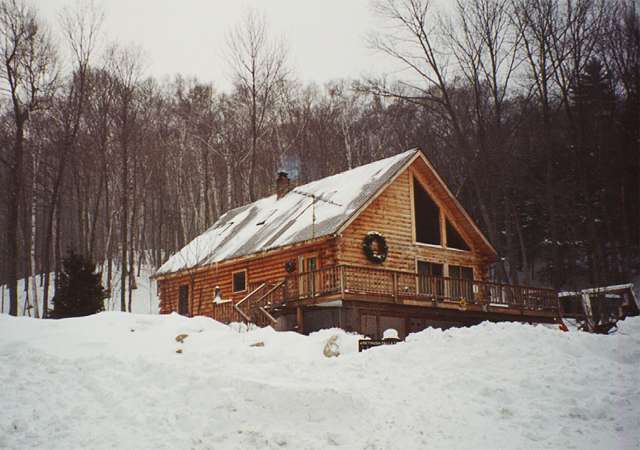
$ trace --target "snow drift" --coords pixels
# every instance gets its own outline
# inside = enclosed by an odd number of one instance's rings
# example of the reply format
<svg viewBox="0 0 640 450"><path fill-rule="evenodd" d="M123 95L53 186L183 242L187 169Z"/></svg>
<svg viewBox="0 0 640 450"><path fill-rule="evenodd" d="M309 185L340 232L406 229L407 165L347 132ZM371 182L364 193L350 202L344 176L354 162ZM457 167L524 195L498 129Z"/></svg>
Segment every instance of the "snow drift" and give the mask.
<svg viewBox="0 0 640 450"><path fill-rule="evenodd" d="M503 323L443 331L429 329L408 337L407 342L357 353L357 336L338 330L325 330L308 336L275 332L269 328L241 331L202 317L136 315L111 312L83 318L46 321L0 315L0 409L0 448L248 449L384 449L441 448L568 449L637 448L640 444L640 319L626 320L616 335L604 336L561 331L545 327ZM326 341L335 334L341 356L330 358L322 356ZM175 338L186 333L180 344Z"/></svg>

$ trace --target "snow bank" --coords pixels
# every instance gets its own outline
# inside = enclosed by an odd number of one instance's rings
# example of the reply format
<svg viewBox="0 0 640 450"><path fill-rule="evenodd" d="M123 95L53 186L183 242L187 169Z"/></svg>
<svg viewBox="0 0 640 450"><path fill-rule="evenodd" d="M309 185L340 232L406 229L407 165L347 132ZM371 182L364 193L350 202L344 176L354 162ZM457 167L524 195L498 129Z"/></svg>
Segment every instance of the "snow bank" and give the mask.
<svg viewBox="0 0 640 450"><path fill-rule="evenodd" d="M443 331L430 329L408 337L407 342L357 353L357 336L333 329L304 336L291 332L277 333L268 327L240 332L205 317L136 315L110 312L84 318L48 321L0 316L0 409L0 448L253 449L384 449L443 448L566 449L638 448L640 444L640 319L623 321L618 334L607 336L563 332L553 329L515 324L485 324L475 327ZM324 344L335 334L341 355L333 358L323 357ZM185 333L182 344L175 339Z"/></svg>

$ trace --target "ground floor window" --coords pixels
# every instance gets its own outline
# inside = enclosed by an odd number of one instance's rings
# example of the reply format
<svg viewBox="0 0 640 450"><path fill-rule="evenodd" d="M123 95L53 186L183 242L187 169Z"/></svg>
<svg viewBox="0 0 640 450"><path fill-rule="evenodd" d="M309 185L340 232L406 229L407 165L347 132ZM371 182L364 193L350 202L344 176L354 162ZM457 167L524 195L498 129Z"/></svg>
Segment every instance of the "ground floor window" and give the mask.
<svg viewBox="0 0 640 450"><path fill-rule="evenodd" d="M246 291L247 287L247 273L246 269L241 271L233 272L232 277L232 287L234 293L239 292Z"/></svg>

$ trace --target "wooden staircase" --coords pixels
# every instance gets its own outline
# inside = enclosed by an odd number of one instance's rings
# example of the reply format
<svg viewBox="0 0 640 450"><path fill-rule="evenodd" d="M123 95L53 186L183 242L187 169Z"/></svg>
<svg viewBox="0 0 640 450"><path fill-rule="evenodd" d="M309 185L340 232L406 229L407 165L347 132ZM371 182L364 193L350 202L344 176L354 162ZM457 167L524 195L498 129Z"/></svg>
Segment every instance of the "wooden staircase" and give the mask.
<svg viewBox="0 0 640 450"><path fill-rule="evenodd" d="M251 323L261 326L275 325L277 320L273 313L276 311L276 299L280 299L283 296L281 292L285 284L284 280L273 283L263 283L253 290L242 299L233 305L233 308L243 320L244 322Z"/></svg>

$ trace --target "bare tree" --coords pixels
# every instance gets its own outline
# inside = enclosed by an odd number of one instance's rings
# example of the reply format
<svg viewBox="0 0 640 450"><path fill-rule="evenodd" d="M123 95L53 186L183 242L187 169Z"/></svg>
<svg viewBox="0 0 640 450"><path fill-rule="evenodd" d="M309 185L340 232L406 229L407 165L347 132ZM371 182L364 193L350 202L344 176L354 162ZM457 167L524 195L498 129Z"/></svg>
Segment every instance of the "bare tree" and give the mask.
<svg viewBox="0 0 640 450"><path fill-rule="evenodd" d="M455 20L438 14L429 0L378 0L373 7L378 16L385 20L386 28L370 37L370 46L393 58L409 71L406 79L389 86L385 79L370 79L360 88L374 94L416 104L425 109L443 124L439 132L465 171L454 188L459 194L467 178L491 242L499 242L495 200L491 198L493 186L482 186L489 178L482 174L495 172L498 158L492 156L494 139L501 142L499 134L503 133L502 112L507 93L508 85L516 65L515 49L518 43L509 39L507 3L479 0L458 3ZM487 129L489 122L495 128L491 134ZM487 96L492 106L487 109ZM480 162L486 165L481 170L478 166ZM461 75L466 83L460 82Z"/></svg>
<svg viewBox="0 0 640 450"><path fill-rule="evenodd" d="M484 200L479 202L484 223L492 240L500 247L504 247L511 262L509 268L516 269L517 252L512 229L505 232L506 245L500 245L499 220L500 202L503 208L507 226L513 224L516 229L520 226L518 213L509 193L513 186L511 182L514 169L512 139L517 122L505 123L504 111L509 100L509 88L521 59L519 52L521 37L514 29L511 22L511 3L507 0L470 0L465 2L458 0L452 21L444 23L443 33L456 63L470 89L472 100L472 115L466 120L472 124L473 136L472 143L474 150L473 163L469 170L473 172L478 171L485 176L470 175L476 191ZM522 241L519 243L522 268L526 274L527 258ZM518 283L516 270L504 271L509 282Z"/></svg>
<svg viewBox="0 0 640 450"><path fill-rule="evenodd" d="M228 34L228 58L234 74L234 82L242 95L249 114L251 147L249 151L249 166L248 181L249 197L252 202L256 199L255 181L257 157L259 142L264 133L267 116L276 98L276 91L288 75L286 66L287 58L287 52L283 42L272 40L268 35L266 18L253 10L248 10L239 25Z"/></svg>
<svg viewBox="0 0 640 450"><path fill-rule="evenodd" d="M65 95L58 102L60 132L56 151L57 163L53 184L48 203L45 230L43 266L44 274L44 288L42 304L44 318L48 308L48 301L50 277L50 261L51 243L53 239L54 217L57 210L59 218L60 212L60 195L68 161L73 155L81 125L81 119L85 111L88 79L91 59L96 47L104 17L104 13L91 2L87 1L77 3L73 9L66 8L62 12L59 20L70 54L72 73ZM59 250L59 243L56 239L56 245Z"/></svg>
<svg viewBox="0 0 640 450"><path fill-rule="evenodd" d="M8 281L10 293L10 314L17 315L18 221L21 195L24 184L24 145L26 124L31 114L46 105L47 99L54 92L56 79L55 64L55 54L48 35L42 24L36 16L35 11L19 0L8 0L0 3L0 49L2 60L0 75L3 85L1 90L11 98L15 130L12 155L7 186L8 198L6 241L8 268Z"/></svg>
<svg viewBox="0 0 640 450"><path fill-rule="evenodd" d="M121 268L120 304L122 312L127 310L126 294L127 290L127 260L129 227L128 226L129 217L130 175L129 171L131 162L130 152L135 131L136 120L138 112L135 100L137 88L142 76L142 51L137 48L124 48L114 45L108 49L107 58L108 71L112 74L116 82L116 123L118 139L120 150L120 218Z"/></svg>
<svg viewBox="0 0 640 450"><path fill-rule="evenodd" d="M549 224L549 239L552 257L552 282L555 288L560 285L562 266L559 246L560 238L560 224L558 203L555 179L554 160L555 147L552 122L558 104L555 100L558 94L553 82L568 54L560 45L568 31L568 27L561 14L560 0L539 1L535 0L514 0L514 12L513 17L514 25L522 40L521 50L525 59L534 97L540 103L543 127L541 131L542 147L546 154L543 186L544 202Z"/></svg>

